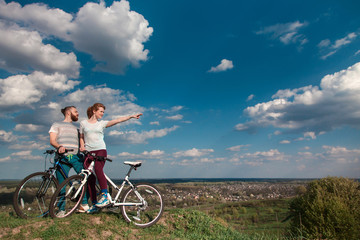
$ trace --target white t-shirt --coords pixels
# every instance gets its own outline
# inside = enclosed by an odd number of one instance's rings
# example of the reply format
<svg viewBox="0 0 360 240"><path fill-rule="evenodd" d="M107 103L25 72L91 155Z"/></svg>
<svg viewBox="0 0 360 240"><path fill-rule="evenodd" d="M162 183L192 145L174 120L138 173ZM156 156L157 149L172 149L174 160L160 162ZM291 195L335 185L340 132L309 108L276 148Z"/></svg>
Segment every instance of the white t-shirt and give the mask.
<svg viewBox="0 0 360 240"><path fill-rule="evenodd" d="M80 122L80 134L84 134L85 145L85 149L88 151L94 151L99 150L106 149L106 145L104 139L104 131L103 131L109 121L104 121L102 120L95 123L89 123L88 120L84 120Z"/></svg>

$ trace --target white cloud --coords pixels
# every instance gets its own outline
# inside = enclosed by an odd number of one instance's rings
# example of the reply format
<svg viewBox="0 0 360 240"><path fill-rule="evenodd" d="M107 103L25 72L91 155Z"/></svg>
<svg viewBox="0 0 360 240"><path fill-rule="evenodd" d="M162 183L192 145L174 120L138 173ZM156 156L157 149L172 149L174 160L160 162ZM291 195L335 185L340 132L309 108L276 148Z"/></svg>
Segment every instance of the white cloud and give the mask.
<svg viewBox="0 0 360 240"><path fill-rule="evenodd" d="M154 121L149 123L151 124L149 125L158 125L159 126L160 125L159 121Z"/></svg>
<svg viewBox="0 0 360 240"><path fill-rule="evenodd" d="M67 13L60 9L49 9L47 5L38 3L30 4L26 5L22 7L19 3L13 2L6 4L4 0L0 0L0 16L5 19L11 20L18 22L23 22L31 28L49 35L58 36L66 39L68 34L69 30L73 28L73 24L72 23L73 17L71 14Z"/></svg>
<svg viewBox="0 0 360 240"><path fill-rule="evenodd" d="M227 148L226 150L231 151L240 151L244 149L245 148L249 147L251 145L246 144L248 145L238 145Z"/></svg>
<svg viewBox="0 0 360 240"><path fill-rule="evenodd" d="M360 150L356 149L350 150L345 147L335 146L337 147L331 146L323 146L323 147L326 151L322 156L325 160L329 161L333 161L344 164L347 163L357 163L359 162L360 154Z"/></svg>
<svg viewBox="0 0 360 240"><path fill-rule="evenodd" d="M182 157L200 157L204 155L206 155L215 151L212 149L200 149L192 148L192 149L184 151L182 151L176 152L172 155L177 158Z"/></svg>
<svg viewBox="0 0 360 240"><path fill-rule="evenodd" d="M280 39L278 40L285 44L296 43L300 43L300 45L307 43L307 39L304 35L299 33L300 29L308 25L307 21L302 23L299 21L294 21L296 22L291 22L283 24L277 24L269 26L266 27L261 30L257 31L256 34L261 35L271 35L273 39Z"/></svg>
<svg viewBox="0 0 360 240"><path fill-rule="evenodd" d="M123 159L157 159L162 158L165 154L165 152L161 150L153 150L151 151L144 151L143 153L139 154L134 154L126 152L119 153L118 156L122 158Z"/></svg>
<svg viewBox="0 0 360 240"><path fill-rule="evenodd" d="M50 75L40 72L34 72L29 75L17 75L11 76L5 79L0 79L0 108L7 108L13 106L19 106L28 105L39 102L43 97L47 95L51 95L55 92L61 92L69 90L75 87L80 82L68 80L66 76L62 74L56 73Z"/></svg>
<svg viewBox="0 0 360 240"><path fill-rule="evenodd" d="M133 94L121 90L109 88L105 86L95 86L89 85L82 89L80 89L69 94L64 98L62 105L75 105L81 113L85 113L88 107L92 105L96 102L100 102L105 105L106 108L105 113L109 116L105 116L107 120L111 120L120 116L128 115L138 113L142 113L146 109L134 103L136 99ZM128 124L136 122L139 122L139 120L131 120L121 124Z"/></svg>
<svg viewBox="0 0 360 240"><path fill-rule="evenodd" d="M115 130L110 131L108 135L113 137L120 138L124 141L130 143L134 144L145 143L148 139L159 138L163 137L174 131L179 128L178 126L174 126L170 128L166 128L158 130L143 131L141 132L131 131L123 132Z"/></svg>
<svg viewBox="0 0 360 240"><path fill-rule="evenodd" d="M248 131L253 130L259 127L272 126L298 132L307 133L306 137L314 138L318 134L326 132L342 126L360 127L360 111L357 104L360 100L360 62L346 69L326 76L321 80L320 87L315 86L311 86L290 90L280 90L273 96L273 100L255 105L247 108L243 111L250 118L249 122L236 124L235 129L241 131Z"/></svg>
<svg viewBox="0 0 360 240"><path fill-rule="evenodd" d="M91 54L98 63L95 69L100 71L104 71L114 73L124 73L125 69L128 65L139 66L140 62L148 60L148 55L149 51L145 49L143 43L147 41L152 34L154 28L148 27L149 23L141 14L131 11L128 1L123 0L119 2L114 1L110 7L105 7L105 2L95 3L86 3L78 12L74 20L74 28L71 30L70 37L76 48L81 51Z"/></svg>
<svg viewBox="0 0 360 240"><path fill-rule="evenodd" d="M9 143L14 141L18 138L15 136L14 136L12 132L7 132L3 130L0 130L0 142L4 142Z"/></svg>
<svg viewBox="0 0 360 240"><path fill-rule="evenodd" d="M61 67L64 63L78 70L79 64L72 64L74 61L74 53L67 54L61 53L51 45L47 45L43 46L41 42L40 33L46 37L53 36L63 40L72 42L77 50L91 54L93 58L97 63L95 70L119 74L123 74L127 66L131 65L137 67L141 61L148 61L149 50L144 49L144 44L152 34L154 28L148 27L149 23L141 14L130 10L129 2L125 0L119 1L114 1L111 6L106 7L104 1L97 3L87 2L74 16L59 9L50 9L47 5L41 4L29 4L22 7L16 3L11 3L7 4L2 0L0 2L0 16L8 22L18 22L30 29L25 34L33 36L27 40L33 40L31 49L40 51L41 55L37 57L29 53L27 63L24 59L18 63L18 65L30 63L32 59L38 60L31 64L37 64L34 68L44 63L44 59L49 59L49 56L71 57L73 61L63 61L62 59L52 58L53 64L50 60L48 64ZM25 46L26 38L21 36L14 40L21 41L18 44ZM3 65L8 65L11 63L7 58ZM8 36L15 36L15 33L11 34L7 30ZM12 56L8 53L8 57Z"/></svg>
<svg viewBox="0 0 360 240"><path fill-rule="evenodd" d="M12 160L10 156L6 156L8 157L0 158L0 162L4 162Z"/></svg>
<svg viewBox="0 0 360 240"><path fill-rule="evenodd" d="M16 159L29 160L40 160L43 158L40 156L35 156L31 155L32 153L32 151L30 150L26 150L17 152L11 154L12 158L16 160Z"/></svg>
<svg viewBox="0 0 360 240"><path fill-rule="evenodd" d="M322 40L318 45L319 49L320 47L321 52L327 52L324 54L322 54L321 59L323 59L324 60L333 55L342 47L351 43L358 37L358 34L354 32L351 33L340 39L334 41L334 43L330 43L332 42L328 39Z"/></svg>
<svg viewBox="0 0 360 240"><path fill-rule="evenodd" d="M74 53L68 53L60 52L60 50L49 44L43 44L43 40L39 33L35 31L30 31L15 25L7 25L0 21L0 35L2 36L0 39L0 50L1 54L0 59L0 67L11 72L19 71L26 72L32 72L33 70L40 71L50 74L56 72L65 74L69 77L77 78L79 74L80 63L78 62Z"/></svg>
<svg viewBox="0 0 360 240"><path fill-rule="evenodd" d="M9 146L9 149L28 150L43 150L47 148L49 148L49 144L40 143L40 141L30 141L26 142L22 142L15 144L11 144L13 145ZM49 141L48 137L47 139L44 139L48 141Z"/></svg>
<svg viewBox="0 0 360 240"><path fill-rule="evenodd" d="M15 131L33 132L37 132L43 130L43 126L32 124L17 124L15 127Z"/></svg>
<svg viewBox="0 0 360 240"><path fill-rule="evenodd" d="M325 39L321 41L318 45L319 48L328 47L331 43L329 39Z"/></svg>
<svg viewBox="0 0 360 240"><path fill-rule="evenodd" d="M236 165L244 164L252 166L259 166L264 164L264 162L283 161L287 162L288 160L288 156L281 152L280 152L276 149L271 149L268 151L262 151L264 152L259 151L252 153L237 154L232 157L229 161Z"/></svg>
<svg viewBox="0 0 360 240"><path fill-rule="evenodd" d="M288 140L284 140L280 141L280 144L288 144L292 143Z"/></svg>
<svg viewBox="0 0 360 240"><path fill-rule="evenodd" d="M175 115L166 117L166 119L173 120L179 120L183 119L183 115L179 114Z"/></svg>
<svg viewBox="0 0 360 240"><path fill-rule="evenodd" d="M211 67L211 69L207 72L220 72L228 70L233 68L234 66L233 67L233 62L231 60L223 59L222 59L220 64L219 65L215 67Z"/></svg>
<svg viewBox="0 0 360 240"><path fill-rule="evenodd" d="M356 39L357 35L357 34L353 32L354 33L349 33L348 35L343 38L336 40L334 44L330 47L336 49L337 49L352 42L352 41Z"/></svg>
<svg viewBox="0 0 360 240"><path fill-rule="evenodd" d="M252 94L248 96L247 101L250 101L254 99L255 95L253 94Z"/></svg>

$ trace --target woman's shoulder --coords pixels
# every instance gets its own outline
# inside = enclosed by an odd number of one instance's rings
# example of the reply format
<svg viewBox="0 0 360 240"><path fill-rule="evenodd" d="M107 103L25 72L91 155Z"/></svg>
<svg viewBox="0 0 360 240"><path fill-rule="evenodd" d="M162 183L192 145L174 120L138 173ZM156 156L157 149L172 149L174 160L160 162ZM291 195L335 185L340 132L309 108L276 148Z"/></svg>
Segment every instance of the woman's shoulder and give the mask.
<svg viewBox="0 0 360 240"><path fill-rule="evenodd" d="M88 124L88 120L87 119L83 119L85 120L80 121L80 125L84 125Z"/></svg>

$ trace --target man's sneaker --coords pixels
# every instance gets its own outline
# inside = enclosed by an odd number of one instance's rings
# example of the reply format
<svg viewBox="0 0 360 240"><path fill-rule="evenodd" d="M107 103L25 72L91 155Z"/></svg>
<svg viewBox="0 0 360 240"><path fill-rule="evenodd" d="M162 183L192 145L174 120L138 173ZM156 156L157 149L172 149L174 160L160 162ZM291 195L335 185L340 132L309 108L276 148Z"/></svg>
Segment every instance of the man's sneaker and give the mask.
<svg viewBox="0 0 360 240"><path fill-rule="evenodd" d="M108 198L107 199L107 194L102 193L104 194L101 195L101 199L98 201L99 202L94 205L97 207L104 207L110 204L110 202Z"/></svg>
<svg viewBox="0 0 360 240"><path fill-rule="evenodd" d="M61 211L57 212L56 217L60 218L64 218L66 213L64 210L59 210Z"/></svg>
<svg viewBox="0 0 360 240"><path fill-rule="evenodd" d="M94 205L90 207L86 212L86 213L93 214L91 213L96 213L100 211L100 209Z"/></svg>
<svg viewBox="0 0 360 240"><path fill-rule="evenodd" d="M82 213L84 213L88 211L89 209L89 205L87 204L80 204L80 205L77 210L77 212Z"/></svg>

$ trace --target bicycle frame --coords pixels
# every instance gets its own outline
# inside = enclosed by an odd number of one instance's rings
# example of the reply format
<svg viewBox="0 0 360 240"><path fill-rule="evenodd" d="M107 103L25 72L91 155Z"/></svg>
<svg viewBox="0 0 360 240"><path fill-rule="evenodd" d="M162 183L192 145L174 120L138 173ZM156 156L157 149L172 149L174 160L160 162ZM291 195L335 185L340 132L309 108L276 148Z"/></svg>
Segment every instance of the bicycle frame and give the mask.
<svg viewBox="0 0 360 240"><path fill-rule="evenodd" d="M37 192L36 196L39 198L43 197L47 191L51 183L51 180L55 177L56 172L59 171L60 173L64 178L64 179L68 178L68 176L65 171L61 163L62 159L61 157L58 157L56 162L55 162L53 167L51 167L47 170L45 172L49 174L49 179L50 181L46 181L46 186L44 186L45 182L45 181L42 182ZM51 154L52 154L52 150L49 151L51 152L46 152L44 153ZM63 164L65 164L64 162Z"/></svg>
<svg viewBox="0 0 360 240"><path fill-rule="evenodd" d="M123 181L120 187L119 187L104 173L106 179L111 186L117 190L117 194L113 200L111 196L108 192L108 195L111 205L116 207L121 206L140 206L146 203L146 202L136 190L134 186L130 181L129 179L131 171L136 168L135 166L131 165L130 164L130 168ZM136 195L141 201L141 203L116 203L116 202L119 198L124 187L126 183L132 188L133 188ZM94 165L96 160L94 159L91 163L87 169L83 169L81 173L78 175L83 175L84 177L82 181L81 182L81 186L84 186L87 182L88 178L93 172ZM82 187L80 187L75 194L74 194L72 199L75 199L80 194ZM65 194L67 195L72 192L72 188L69 188L68 192Z"/></svg>

